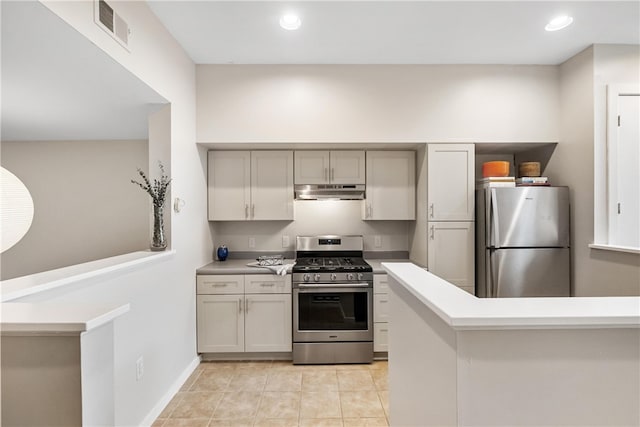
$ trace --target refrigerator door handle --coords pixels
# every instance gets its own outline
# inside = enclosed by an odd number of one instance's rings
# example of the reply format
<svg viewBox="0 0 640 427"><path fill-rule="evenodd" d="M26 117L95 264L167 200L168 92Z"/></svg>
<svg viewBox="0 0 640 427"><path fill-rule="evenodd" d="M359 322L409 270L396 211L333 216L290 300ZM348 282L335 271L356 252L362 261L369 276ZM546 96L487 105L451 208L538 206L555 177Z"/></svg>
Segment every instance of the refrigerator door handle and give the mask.
<svg viewBox="0 0 640 427"><path fill-rule="evenodd" d="M496 259L498 255L495 251L490 251L489 256L489 280L488 293L489 297L494 298L498 297L497 280L497 272Z"/></svg>
<svg viewBox="0 0 640 427"><path fill-rule="evenodd" d="M499 232L499 224L497 197L495 189L490 189L491 199L490 216L489 220L490 228L490 236L489 247L500 247Z"/></svg>

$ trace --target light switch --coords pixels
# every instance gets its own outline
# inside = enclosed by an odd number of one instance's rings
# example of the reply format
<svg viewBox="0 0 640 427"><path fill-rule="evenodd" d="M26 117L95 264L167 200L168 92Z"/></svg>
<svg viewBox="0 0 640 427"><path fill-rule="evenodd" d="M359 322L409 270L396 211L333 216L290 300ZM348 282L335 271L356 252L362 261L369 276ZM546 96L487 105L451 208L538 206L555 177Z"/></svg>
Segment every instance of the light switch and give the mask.
<svg viewBox="0 0 640 427"><path fill-rule="evenodd" d="M251 248L255 248L256 243L255 241L255 237L249 237L248 240L248 247Z"/></svg>
<svg viewBox="0 0 640 427"><path fill-rule="evenodd" d="M282 247L284 248L288 248L290 244L289 236L287 235L282 235Z"/></svg>
<svg viewBox="0 0 640 427"><path fill-rule="evenodd" d="M375 235L374 238L374 247L379 248L382 246L381 237L380 235Z"/></svg>

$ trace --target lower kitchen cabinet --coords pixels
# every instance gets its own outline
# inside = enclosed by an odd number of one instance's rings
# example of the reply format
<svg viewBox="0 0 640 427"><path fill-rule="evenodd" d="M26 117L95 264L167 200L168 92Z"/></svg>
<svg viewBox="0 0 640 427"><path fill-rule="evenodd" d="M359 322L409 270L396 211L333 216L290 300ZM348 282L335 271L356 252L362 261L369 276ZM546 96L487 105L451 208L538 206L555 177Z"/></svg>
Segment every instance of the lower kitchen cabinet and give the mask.
<svg viewBox="0 0 640 427"><path fill-rule="evenodd" d="M197 277L197 325L198 353L269 352L288 352L292 350L291 276L268 275L202 275Z"/></svg>
<svg viewBox="0 0 640 427"><path fill-rule="evenodd" d="M281 352L292 351L292 306L291 295L277 294L245 295L245 335L244 352Z"/></svg>
<svg viewBox="0 0 640 427"><path fill-rule="evenodd" d="M244 295L197 295L197 329L198 352L244 352L244 346L245 316L243 315Z"/></svg>
<svg viewBox="0 0 640 427"><path fill-rule="evenodd" d="M374 279L374 352L388 352L388 329L389 313L388 276L385 274L375 274Z"/></svg>
<svg viewBox="0 0 640 427"><path fill-rule="evenodd" d="M473 294L475 281L475 243L474 222L428 222L428 270L437 276Z"/></svg>

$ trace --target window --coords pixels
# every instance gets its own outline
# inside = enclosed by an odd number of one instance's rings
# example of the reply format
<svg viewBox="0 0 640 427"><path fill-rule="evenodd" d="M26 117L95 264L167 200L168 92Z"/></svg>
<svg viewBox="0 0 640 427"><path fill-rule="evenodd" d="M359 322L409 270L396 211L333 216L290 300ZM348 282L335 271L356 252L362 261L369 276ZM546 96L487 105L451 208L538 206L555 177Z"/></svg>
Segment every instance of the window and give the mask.
<svg viewBox="0 0 640 427"><path fill-rule="evenodd" d="M606 232L602 234L606 241L597 242L591 247L613 249L640 253L640 88L636 85L609 85L607 92L607 131L606 152L607 156L606 165Z"/></svg>

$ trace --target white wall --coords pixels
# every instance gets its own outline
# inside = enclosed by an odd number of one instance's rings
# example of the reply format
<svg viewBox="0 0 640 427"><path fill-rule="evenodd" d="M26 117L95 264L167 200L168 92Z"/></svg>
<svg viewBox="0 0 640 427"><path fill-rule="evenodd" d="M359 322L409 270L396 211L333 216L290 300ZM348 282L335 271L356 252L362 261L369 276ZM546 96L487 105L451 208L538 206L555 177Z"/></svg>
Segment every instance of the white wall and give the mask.
<svg viewBox="0 0 640 427"><path fill-rule="evenodd" d="M560 141L545 171L551 181L568 185L571 189L572 272L575 296L640 295L640 255L591 249L587 246L594 241L594 159L601 164L606 153L596 142L606 138L606 99L604 88L605 83L623 83L640 75L638 47L597 45L589 48L560 65L561 84L560 88L561 104Z"/></svg>
<svg viewBox="0 0 640 427"><path fill-rule="evenodd" d="M295 251L295 239L297 235L347 234L360 235L364 236L365 251L408 251L408 231L409 221L361 221L362 201L294 201L295 221L251 221L211 222L215 240L215 247L222 244L226 245L232 253L236 251ZM289 236L290 244L285 249L282 245L282 235ZM380 235L382 247L374 247L374 235ZM248 248L248 237L255 238L256 248Z"/></svg>
<svg viewBox="0 0 640 427"><path fill-rule="evenodd" d="M33 223L25 237L0 257L2 263L1 278L3 280L135 251L149 249L149 233L148 196L137 187L131 184L129 180L137 178L136 167L146 171L148 162L148 145L146 140L130 141L36 141L2 142L2 165L20 178L31 192L35 207Z"/></svg>
<svg viewBox="0 0 640 427"><path fill-rule="evenodd" d="M94 1L63 2L53 1L42 2L49 8L171 103L171 134L170 161L172 195L182 198L186 203L181 213L172 215L165 225L171 226L171 244L176 254L164 260L109 278L97 279L60 291L23 299L44 301L51 299L79 304L101 302L129 302L132 310L116 322L114 339L115 351L115 421L117 425L139 425L157 410L156 406L196 357L195 328L195 297L194 270L209 261L212 244L206 217L206 152L195 145L195 67L183 50L160 23L144 1L113 2L114 9L129 23L132 33L129 53L93 22ZM135 360L142 355L145 361L145 374L141 381L135 381ZM163 152L150 142L151 165L156 165L155 153Z"/></svg>
<svg viewBox="0 0 640 427"><path fill-rule="evenodd" d="M348 65L197 65L197 140L203 143L295 143L297 148L307 143L413 143L462 141L467 142L550 142L558 139L558 68L551 66L508 66ZM281 250L281 235L347 232L364 234L366 250L411 250L417 263L426 264L426 227L422 224L361 222L360 212L341 203L341 209L329 208L329 221L316 222L323 205L313 209L304 209L313 205L297 203L296 221L292 223L263 223L215 224L211 226L217 244L229 244L232 250L248 250L248 237L256 237L256 250ZM372 248L375 233L383 236L383 248ZM424 214L426 206L418 195L418 215ZM416 170L426 178L426 164ZM426 192L426 185L417 190Z"/></svg>
<svg viewBox="0 0 640 427"><path fill-rule="evenodd" d="M557 66L407 65L197 65L197 141L210 143L283 142L462 142L555 142L558 138L558 70Z"/></svg>

